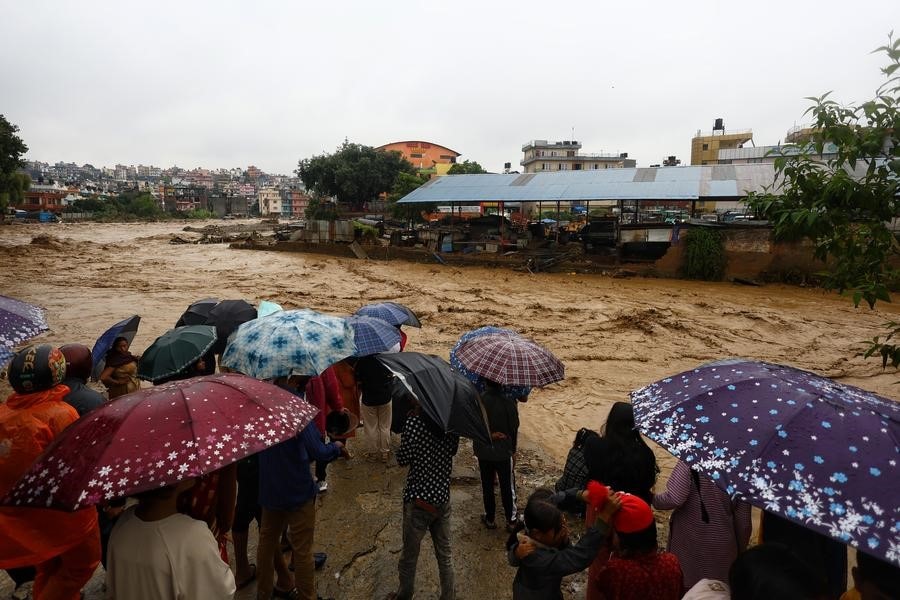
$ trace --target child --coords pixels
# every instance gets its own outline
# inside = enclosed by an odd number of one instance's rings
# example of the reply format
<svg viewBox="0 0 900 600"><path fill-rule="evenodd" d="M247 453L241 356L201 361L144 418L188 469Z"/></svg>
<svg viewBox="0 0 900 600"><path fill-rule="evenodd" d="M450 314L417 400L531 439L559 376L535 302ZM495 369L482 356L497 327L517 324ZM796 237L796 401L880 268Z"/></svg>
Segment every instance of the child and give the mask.
<svg viewBox="0 0 900 600"><path fill-rule="evenodd" d="M581 571L589 566L597 553L606 541L609 531L611 518L621 506L620 494L610 494L600 509L597 521L576 544L570 544L568 525L564 515L556 505L562 500L577 498L586 501L591 500L588 493L575 490L555 494L547 488L540 488L530 496L524 512L524 528L511 536L507 544L510 564L519 567L513 583L513 600L562 600L560 586L562 577Z"/></svg>
<svg viewBox="0 0 900 600"><path fill-rule="evenodd" d="M648 598L656 600L680 600L683 594L682 583L683 576L677 557L673 554L658 549L656 524L652 519L650 525L636 532L628 533L616 530L614 537L614 552L599 575L598 588L601 597L610 600L642 600ZM644 504L648 513L652 514L648 505Z"/></svg>

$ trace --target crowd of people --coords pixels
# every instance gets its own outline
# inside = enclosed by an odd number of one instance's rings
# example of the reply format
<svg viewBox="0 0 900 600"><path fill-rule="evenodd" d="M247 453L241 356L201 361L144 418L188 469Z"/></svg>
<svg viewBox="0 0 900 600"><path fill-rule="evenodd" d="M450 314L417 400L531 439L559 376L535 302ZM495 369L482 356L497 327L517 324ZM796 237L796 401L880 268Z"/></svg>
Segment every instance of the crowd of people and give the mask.
<svg viewBox="0 0 900 600"><path fill-rule="evenodd" d="M341 457L351 458L345 442L361 428L366 459L376 463L389 461L396 387L391 385L392 374L371 357L344 360L315 377L280 377L271 382L318 407L318 416L292 438L206 476L71 512L0 506L0 564L18 585L32 580L36 600L76 600L101 561L105 568L107 597L126 600L227 598L255 581L258 598L317 598L315 570L327 558L313 551L317 495L328 491L327 464ZM601 431L579 430L556 489L539 488L531 493L520 513L515 474L520 402L528 401L527 388L519 392L485 379L481 396L491 441L474 440L483 494L482 526L488 530L498 529L496 496L499 491L508 560L515 573L510 596L517 600L562 598L561 578L587 569L587 600L837 599L847 589L846 547L771 515L764 516L761 543L751 548L751 506L729 497L710 480L680 461L661 490L655 454L638 433L630 403L615 402ZM75 343L58 348L41 343L19 351L8 366L8 379L15 392L0 407L0 496L5 495L55 437L76 420L108 401L87 384L93 367L90 349ZM430 534L438 567L441 600L456 598L452 545L450 475L460 439L430 419L413 396L404 398L396 463L409 469L402 497L402 541L394 599L409 600L416 594L416 573L422 539ZM849 599L900 598L897 568L860 552ZM114 342L99 378L112 399L141 388L135 374L139 357L131 354L127 338ZM204 356L168 380L188 378L215 370L214 358ZM653 509L671 511L668 542L661 549ZM255 520L260 531L255 563L248 555L250 524ZM567 519L584 519L585 533L573 543ZM230 539L234 570L228 565Z"/></svg>

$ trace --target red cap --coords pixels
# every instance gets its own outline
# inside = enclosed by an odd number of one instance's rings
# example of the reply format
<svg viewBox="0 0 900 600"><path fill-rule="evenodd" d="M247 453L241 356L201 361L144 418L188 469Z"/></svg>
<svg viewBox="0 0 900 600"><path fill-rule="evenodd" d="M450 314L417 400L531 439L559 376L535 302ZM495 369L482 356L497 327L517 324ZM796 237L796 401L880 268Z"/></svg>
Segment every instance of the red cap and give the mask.
<svg viewBox="0 0 900 600"><path fill-rule="evenodd" d="M615 530L624 533L632 533L644 530L653 522L654 518L651 508L644 500L632 494L622 493L620 497L621 505L619 509L613 516L613 521L612 525ZM595 509L599 509L607 501L609 494L609 488L601 483L594 481L590 481L587 487L590 503Z"/></svg>

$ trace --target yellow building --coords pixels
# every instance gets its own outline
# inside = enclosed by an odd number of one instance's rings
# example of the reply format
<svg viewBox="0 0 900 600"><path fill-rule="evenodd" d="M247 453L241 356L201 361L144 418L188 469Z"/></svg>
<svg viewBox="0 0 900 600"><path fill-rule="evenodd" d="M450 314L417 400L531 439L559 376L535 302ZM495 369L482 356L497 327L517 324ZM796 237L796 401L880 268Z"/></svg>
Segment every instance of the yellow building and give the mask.
<svg viewBox="0 0 900 600"><path fill-rule="evenodd" d="M720 149L731 149L742 148L745 143L752 141L752 131L748 129L727 132L724 127L723 118L715 119L715 124L712 132L702 132L698 130L696 135L692 138L691 153L691 165L718 165Z"/></svg>

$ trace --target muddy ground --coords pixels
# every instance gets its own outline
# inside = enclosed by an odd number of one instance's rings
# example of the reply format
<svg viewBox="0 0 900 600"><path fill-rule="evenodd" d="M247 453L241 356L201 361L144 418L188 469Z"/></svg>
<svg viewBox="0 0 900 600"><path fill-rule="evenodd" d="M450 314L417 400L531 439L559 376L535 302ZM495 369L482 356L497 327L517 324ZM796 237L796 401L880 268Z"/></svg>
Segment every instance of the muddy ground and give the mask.
<svg viewBox="0 0 900 600"><path fill-rule="evenodd" d="M624 279L567 273L531 274L486 268L369 261L277 252L231 250L222 245L169 245L184 223L22 225L0 227L0 292L40 304L47 309L51 330L40 339L54 343L81 342L90 345L107 326L136 312L144 318L133 348L138 353L171 326L190 301L208 296L277 301L286 308L308 307L335 314L349 314L365 302L391 300L405 303L418 313L424 327L409 330L409 349L446 356L462 332L488 324L514 328L549 347L566 363L567 380L534 392L521 414L524 449L520 461L520 504L534 486L556 478L575 431L584 425L599 429L612 402L625 399L631 389L710 360L738 356L792 364L896 398L896 374L882 372L879 363L857 357L861 342L880 333L880 325L897 314L891 305L879 305L878 310L854 309L848 299L819 290L776 285L760 287L655 279ZM394 466L384 469L353 461L332 467L332 489L321 499L316 546L331 555L319 581L320 594L337 598L378 598L396 585L396 561L400 547L400 500L405 470ZM466 448L457 460L453 491L454 561L460 598L509 597L512 575L501 550L505 535L479 528L480 501L475 466ZM426 542L420 561L420 598L436 598L437 578L431 547ZM661 486L674 463L670 455L656 447L662 469Z"/></svg>

